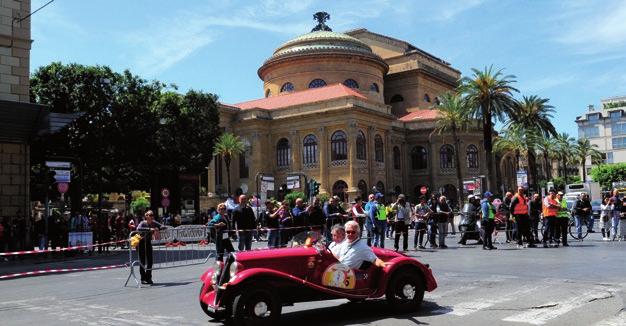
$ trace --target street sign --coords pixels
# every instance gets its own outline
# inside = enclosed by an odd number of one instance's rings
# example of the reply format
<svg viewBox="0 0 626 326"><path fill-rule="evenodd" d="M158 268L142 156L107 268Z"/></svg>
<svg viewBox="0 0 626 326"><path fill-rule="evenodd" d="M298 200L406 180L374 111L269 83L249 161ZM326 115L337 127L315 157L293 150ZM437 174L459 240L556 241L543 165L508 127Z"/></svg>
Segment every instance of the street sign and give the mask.
<svg viewBox="0 0 626 326"><path fill-rule="evenodd" d="M528 187L528 178L527 171L523 170L518 170L517 173L517 186L520 187Z"/></svg>
<svg viewBox="0 0 626 326"><path fill-rule="evenodd" d="M426 186L422 186L420 189L420 193L423 195L425 195L426 194L428 190Z"/></svg>
<svg viewBox="0 0 626 326"><path fill-rule="evenodd" d="M70 169L71 167L71 162L53 161L46 161L45 164L47 167L52 168Z"/></svg>
<svg viewBox="0 0 626 326"><path fill-rule="evenodd" d="M66 193L69 189L69 184L67 183L61 182L63 183L57 183L57 189L61 194Z"/></svg>
<svg viewBox="0 0 626 326"><path fill-rule="evenodd" d="M55 175L54 177L56 182L59 183L70 183L71 181L71 171L69 170L63 170L53 169L54 173L55 171Z"/></svg>
<svg viewBox="0 0 626 326"><path fill-rule="evenodd" d="M170 203L170 202L169 198L163 198L161 201L161 206L166 208L169 207Z"/></svg>
<svg viewBox="0 0 626 326"><path fill-rule="evenodd" d="M162 197L166 198L169 197L170 193L170 192L168 188L163 188L162 187L161 192Z"/></svg>

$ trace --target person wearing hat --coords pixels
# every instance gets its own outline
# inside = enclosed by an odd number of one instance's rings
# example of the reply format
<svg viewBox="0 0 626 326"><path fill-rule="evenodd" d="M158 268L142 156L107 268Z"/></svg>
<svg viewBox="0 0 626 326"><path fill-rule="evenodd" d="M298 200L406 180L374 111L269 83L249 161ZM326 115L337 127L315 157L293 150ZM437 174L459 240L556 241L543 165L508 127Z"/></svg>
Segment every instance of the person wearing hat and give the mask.
<svg viewBox="0 0 626 326"><path fill-rule="evenodd" d="M561 206L556 197L557 191L553 188L551 188L548 195L544 198L543 203L543 213L545 221L544 223L543 246L544 248L548 248L548 242L552 244L555 237L556 219Z"/></svg>
<svg viewBox="0 0 626 326"><path fill-rule="evenodd" d="M384 205L381 200L384 196L380 193L376 193L375 199L369 206L369 216L373 222L373 227L374 239L372 245L377 247L384 248L385 234L385 230L387 222L386 213L386 209Z"/></svg>
<svg viewBox="0 0 626 326"><path fill-rule="evenodd" d="M492 202L493 202L494 198L491 192L488 191L484 193L484 198L481 202L482 221L482 225L484 229L483 250L493 250L498 248L493 246L492 239L492 235L494 231L495 225L495 217L496 209Z"/></svg>
<svg viewBox="0 0 626 326"><path fill-rule="evenodd" d="M408 251L408 223L410 223L411 215L411 208L410 204L406 200L404 194L400 194L396 202L392 206L392 210L395 215L394 228L395 226L395 236L394 247L397 252L399 249L399 241L401 235L403 238L403 251Z"/></svg>

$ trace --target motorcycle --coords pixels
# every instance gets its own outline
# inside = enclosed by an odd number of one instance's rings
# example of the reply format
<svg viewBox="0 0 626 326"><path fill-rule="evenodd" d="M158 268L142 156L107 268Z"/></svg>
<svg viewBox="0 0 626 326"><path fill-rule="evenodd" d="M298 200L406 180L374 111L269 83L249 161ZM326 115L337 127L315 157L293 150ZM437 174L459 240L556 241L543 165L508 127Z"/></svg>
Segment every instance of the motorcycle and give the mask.
<svg viewBox="0 0 626 326"><path fill-rule="evenodd" d="M459 224L459 229L462 234L461 241L458 243L464 244L468 240L476 240L482 243L482 233L483 231L480 225L479 210L474 204L470 203L465 203L461 212L461 218Z"/></svg>

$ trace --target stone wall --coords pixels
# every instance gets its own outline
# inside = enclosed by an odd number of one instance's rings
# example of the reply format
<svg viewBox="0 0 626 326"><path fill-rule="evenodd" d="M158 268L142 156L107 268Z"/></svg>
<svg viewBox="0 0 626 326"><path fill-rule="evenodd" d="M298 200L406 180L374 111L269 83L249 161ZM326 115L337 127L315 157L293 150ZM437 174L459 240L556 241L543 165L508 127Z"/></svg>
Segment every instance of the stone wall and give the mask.
<svg viewBox="0 0 626 326"><path fill-rule="evenodd" d="M29 160L28 146L24 144L2 143L0 145L0 221L6 217L11 218L23 218L28 215L29 209L28 199L29 193L29 172L27 168Z"/></svg>
<svg viewBox="0 0 626 326"><path fill-rule="evenodd" d="M29 66L31 42L30 36L30 18L19 21L21 17L26 17L30 12L30 1L0 0L0 100L5 100L25 102L29 102Z"/></svg>

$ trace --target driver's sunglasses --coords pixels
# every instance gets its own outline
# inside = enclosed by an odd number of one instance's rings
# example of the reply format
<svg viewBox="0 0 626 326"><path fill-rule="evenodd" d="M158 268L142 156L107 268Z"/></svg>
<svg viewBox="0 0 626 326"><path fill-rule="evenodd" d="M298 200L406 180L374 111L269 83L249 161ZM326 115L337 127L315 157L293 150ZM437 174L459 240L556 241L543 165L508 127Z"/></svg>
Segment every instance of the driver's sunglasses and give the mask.
<svg viewBox="0 0 626 326"><path fill-rule="evenodd" d="M347 235L348 234L354 234L357 232L355 231L347 231L349 230L345 231Z"/></svg>

